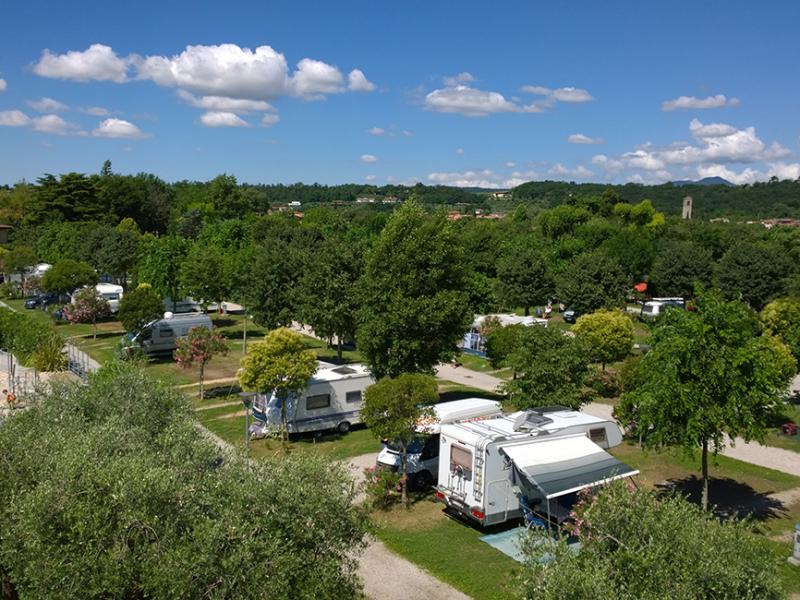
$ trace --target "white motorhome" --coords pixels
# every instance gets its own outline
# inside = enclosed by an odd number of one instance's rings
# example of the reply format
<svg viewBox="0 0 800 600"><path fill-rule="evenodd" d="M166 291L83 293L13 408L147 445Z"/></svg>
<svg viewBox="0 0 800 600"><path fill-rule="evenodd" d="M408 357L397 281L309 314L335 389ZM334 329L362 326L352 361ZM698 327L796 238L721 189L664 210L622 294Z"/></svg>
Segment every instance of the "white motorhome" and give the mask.
<svg viewBox="0 0 800 600"><path fill-rule="evenodd" d="M440 435L439 483L436 489L436 497L452 509L483 526L497 524L522 516L525 510L559 522L566 517L580 490L621 478L636 475L636 471L604 451L621 443L623 434L615 422L560 407L519 412L483 420L442 425Z"/></svg>
<svg viewBox="0 0 800 600"><path fill-rule="evenodd" d="M108 302L112 313L113 314L117 313L119 309L119 303L123 296L124 290L122 286L109 283L98 283L95 287L98 294Z"/></svg>
<svg viewBox="0 0 800 600"><path fill-rule="evenodd" d="M479 356L486 357L486 339L482 333L487 320L492 320L498 323L502 327L513 325L521 325L527 327L536 325L539 326L547 327L548 323L547 319L540 318L532 316L522 316L514 314L510 314L496 313L498 314L480 315L476 315L470 329L464 336L460 345L462 351Z"/></svg>
<svg viewBox="0 0 800 600"><path fill-rule="evenodd" d="M174 314L166 311L163 318L155 320L147 324L138 332L129 335L125 348L140 348L148 356L170 353L177 348L177 340L188 336L190 330L196 327L204 327L210 330L213 329L213 323L208 315L200 313Z"/></svg>
<svg viewBox="0 0 800 600"><path fill-rule="evenodd" d="M481 398L469 398L438 404L432 407L434 414L432 419L418 423L416 429L418 434L407 447L407 470L412 487L424 489L434 484L439 472L440 429L442 425L461 421L482 419L502 414L500 402ZM395 471L401 468L401 447L390 440L386 442L377 458L377 466Z"/></svg>
<svg viewBox="0 0 800 600"><path fill-rule="evenodd" d="M346 433L352 425L361 423L360 412L363 405L363 391L375 381L365 365L359 364L351 364L319 369L309 381L303 391L288 398L286 404L288 431L292 433L308 432L335 429L341 433ZM256 396L252 409L252 414L256 422L251 428L251 435L256 436L265 435L281 426L281 399L273 392Z"/></svg>
<svg viewBox="0 0 800 600"><path fill-rule="evenodd" d="M674 307L684 309L685 307L685 302L684 298L673 297L669 298L654 298L651 300L644 303L640 313L641 318L646 319L654 319L663 314L665 309L669 307Z"/></svg>

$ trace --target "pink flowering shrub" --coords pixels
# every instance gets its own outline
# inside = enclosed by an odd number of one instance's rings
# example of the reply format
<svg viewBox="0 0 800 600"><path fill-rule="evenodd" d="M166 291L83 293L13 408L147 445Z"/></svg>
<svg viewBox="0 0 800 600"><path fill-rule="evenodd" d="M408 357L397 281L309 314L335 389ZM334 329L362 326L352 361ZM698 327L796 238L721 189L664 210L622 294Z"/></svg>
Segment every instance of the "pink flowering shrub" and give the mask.
<svg viewBox="0 0 800 600"><path fill-rule="evenodd" d="M76 323L91 323L93 326L93 338L96 338L96 322L111 315L111 309L109 303L92 287L88 287L78 291L74 294L72 304L64 306L63 311L64 316L69 322Z"/></svg>
<svg viewBox="0 0 800 600"><path fill-rule="evenodd" d="M189 331L188 336L177 341L177 348L173 355L179 367L187 369L199 367L200 399L202 402L204 394L203 382L205 367L214 356L227 354L229 350L227 339L205 327L195 327Z"/></svg>
<svg viewBox="0 0 800 600"><path fill-rule="evenodd" d="M385 468L375 467L369 467L364 470L366 490L367 495L373 508L383 510L400 501L402 489L403 479L402 475Z"/></svg>

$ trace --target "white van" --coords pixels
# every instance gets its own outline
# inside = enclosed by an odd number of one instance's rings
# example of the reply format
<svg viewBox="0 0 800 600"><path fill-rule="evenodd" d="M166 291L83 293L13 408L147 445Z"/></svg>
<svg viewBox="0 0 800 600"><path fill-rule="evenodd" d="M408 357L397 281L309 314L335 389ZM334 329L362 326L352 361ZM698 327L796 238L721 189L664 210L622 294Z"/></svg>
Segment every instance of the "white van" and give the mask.
<svg viewBox="0 0 800 600"><path fill-rule="evenodd" d="M209 330L213 329L213 323L208 315L200 313L174 314L167 311L162 319L155 320L147 324L138 332L129 336L125 348L140 348L148 356L172 353L177 347L177 340L186 337L191 329L198 327L205 327Z"/></svg>
<svg viewBox="0 0 800 600"><path fill-rule="evenodd" d="M676 297L674 298L655 298L643 304L640 315L642 319L654 319L663 314L666 309L670 307L685 309L685 299Z"/></svg>
<svg viewBox="0 0 800 600"><path fill-rule="evenodd" d="M416 428L419 433L410 443L407 448L407 470L411 487L426 489L435 483L439 470L440 425L463 421L483 419L501 414L501 404L496 401L480 398L470 398L433 405L434 416L432 420L418 423ZM376 466L398 472L401 468L401 447L394 442L387 440L378 456Z"/></svg>
<svg viewBox="0 0 800 600"><path fill-rule="evenodd" d="M288 431L292 433L319 431L334 429L340 433L347 433L352 425L361 423L360 412L363 405L363 391L375 381L365 364L354 364L323 368L317 371L307 384L303 391L288 398L286 408ZM281 427L281 399L273 392L257 395L252 408L252 415L256 421L250 429L251 436L257 437L263 436Z"/></svg>
<svg viewBox="0 0 800 600"><path fill-rule="evenodd" d="M122 286L108 283L98 283L95 287L97 293L109 303L112 314L116 314L119 309L119 305L120 301L123 296L124 290Z"/></svg>

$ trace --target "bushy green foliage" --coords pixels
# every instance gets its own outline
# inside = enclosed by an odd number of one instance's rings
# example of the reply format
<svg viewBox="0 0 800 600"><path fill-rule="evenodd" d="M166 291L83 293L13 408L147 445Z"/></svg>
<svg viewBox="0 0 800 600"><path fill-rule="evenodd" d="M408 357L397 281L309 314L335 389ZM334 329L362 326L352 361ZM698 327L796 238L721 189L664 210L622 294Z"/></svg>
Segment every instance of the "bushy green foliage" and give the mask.
<svg viewBox="0 0 800 600"><path fill-rule="evenodd" d="M94 287L88 287L80 290L73 295L72 303L63 308L64 317L69 321L75 323L91 323L93 326L93 339L96 339L96 324L98 320L108 317L111 313L111 309L108 301L101 296Z"/></svg>
<svg viewBox="0 0 800 600"><path fill-rule="evenodd" d="M552 295L554 286L548 263L547 258L540 248L529 239L522 239L517 243L508 245L497 264L498 286L497 297L505 308L512 310L522 306L527 316L532 306L545 304Z"/></svg>
<svg viewBox="0 0 800 600"><path fill-rule="evenodd" d="M581 254L567 264L558 276L556 282L557 297L570 308L586 313L602 308L618 308L623 306L628 292L632 286L631 282L625 275L618 263L600 251L588 254Z"/></svg>
<svg viewBox="0 0 800 600"><path fill-rule="evenodd" d="M800 297L778 298L765 306L760 315L760 319L766 330L778 338L789 347L796 361L800 361Z"/></svg>
<svg viewBox="0 0 800 600"><path fill-rule="evenodd" d="M585 496L575 511L575 533L582 544L578 552L569 549L564 539L555 541L536 529L530 529L522 547L527 559L518 579L521 597L532 600L698 600L710 598L761 600L777 600L784 597L777 574L779 561L749 529L746 523L734 521L718 521L679 497L658 498L651 492L617 483L605 487L591 497ZM546 552L550 559L542 558Z"/></svg>
<svg viewBox="0 0 800 600"><path fill-rule="evenodd" d="M744 241L731 247L717 264L715 272L715 282L728 298L740 298L758 311L770 300L783 294L786 286L786 279L792 270L787 255L776 247Z"/></svg>
<svg viewBox="0 0 800 600"><path fill-rule="evenodd" d="M138 270L138 282L149 284L155 292L163 298L170 298L174 303L181 299L182 290L180 276L182 264L188 251L188 244L186 240L176 236L165 236L158 238L151 238L143 244L142 255Z"/></svg>
<svg viewBox="0 0 800 600"><path fill-rule="evenodd" d="M0 571L21 599L58 598L327 598L356 597L359 592L353 552L361 543L367 521L363 510L354 505L355 489L343 467L303 453L251 462L223 453L196 429L186 399L133 369L118 364L105 368L86 385L62 385L33 399L29 410L7 419L0 428Z"/></svg>
<svg viewBox="0 0 800 600"><path fill-rule="evenodd" d="M55 332L51 325L43 323L24 314L0 308L0 347L11 351L20 363L44 371L55 371L64 370L66 362L62 352L64 345L64 338Z"/></svg>
<svg viewBox="0 0 800 600"><path fill-rule="evenodd" d="M505 365L507 357L519 347L520 341L525 328L523 325L511 325L504 327L498 327L490 331L486 336L486 353L491 363L495 368L499 368Z"/></svg>
<svg viewBox="0 0 800 600"><path fill-rule="evenodd" d="M688 241L671 241L660 246L654 262L651 277L651 286L653 295L664 297L678 297L689 298L693 296L695 287L699 284L705 286L711 283L713 260L711 251L696 243Z"/></svg>
<svg viewBox="0 0 800 600"><path fill-rule="evenodd" d="M136 332L148 323L160 317L165 309L162 298L152 290L151 286L141 285L136 289L126 292L120 300L118 313L117 317L127 332Z"/></svg>
<svg viewBox="0 0 800 600"><path fill-rule="evenodd" d="M98 281L98 276L94 269L88 264L70 259L62 259L45 272L41 281L42 288L46 291L61 294L68 294L84 286L94 286Z"/></svg>
<svg viewBox="0 0 800 600"><path fill-rule="evenodd" d="M634 338L634 328L631 318L620 310L601 310L579 317L572 330L579 339L583 342L589 353L591 359L601 364L604 371L606 364L624 359L630 353Z"/></svg>

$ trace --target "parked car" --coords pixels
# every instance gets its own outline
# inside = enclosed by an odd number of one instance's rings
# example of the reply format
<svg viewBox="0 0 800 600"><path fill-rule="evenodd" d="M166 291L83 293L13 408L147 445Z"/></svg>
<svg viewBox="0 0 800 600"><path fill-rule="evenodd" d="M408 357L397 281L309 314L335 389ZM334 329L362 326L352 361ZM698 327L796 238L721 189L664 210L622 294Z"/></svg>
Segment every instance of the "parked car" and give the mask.
<svg viewBox="0 0 800 600"><path fill-rule="evenodd" d="M25 301L25 309L33 309L40 308L44 305L51 305L59 302L59 296L55 293L49 293L45 294L39 294Z"/></svg>
<svg viewBox="0 0 800 600"><path fill-rule="evenodd" d="M574 309L569 309L563 312L563 319L565 322L574 324L577 320L583 314L579 311Z"/></svg>

